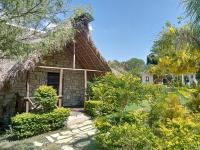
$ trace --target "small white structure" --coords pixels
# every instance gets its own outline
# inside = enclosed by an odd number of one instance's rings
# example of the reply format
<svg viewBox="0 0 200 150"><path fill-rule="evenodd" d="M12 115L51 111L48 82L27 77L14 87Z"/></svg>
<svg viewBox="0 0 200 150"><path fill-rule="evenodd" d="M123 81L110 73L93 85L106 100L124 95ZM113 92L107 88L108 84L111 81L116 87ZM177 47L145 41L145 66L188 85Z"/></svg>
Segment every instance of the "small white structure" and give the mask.
<svg viewBox="0 0 200 150"><path fill-rule="evenodd" d="M145 72L143 72L142 75L142 83L149 84L149 83L152 84L154 83L153 76Z"/></svg>
<svg viewBox="0 0 200 150"><path fill-rule="evenodd" d="M186 85L190 87L193 85L196 85L197 87L198 83L198 82L196 78L196 74L189 74L187 75L182 75L183 80L182 78L183 82L182 80L183 85ZM189 78L187 79L189 80L185 80L185 77Z"/></svg>

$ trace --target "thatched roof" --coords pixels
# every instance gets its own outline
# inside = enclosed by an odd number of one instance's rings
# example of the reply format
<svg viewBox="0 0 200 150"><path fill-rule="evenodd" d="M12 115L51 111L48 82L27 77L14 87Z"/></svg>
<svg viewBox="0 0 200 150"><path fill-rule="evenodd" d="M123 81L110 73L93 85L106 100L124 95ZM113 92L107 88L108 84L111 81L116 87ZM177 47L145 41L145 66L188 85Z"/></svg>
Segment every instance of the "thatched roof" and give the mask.
<svg viewBox="0 0 200 150"><path fill-rule="evenodd" d="M90 69L104 71L104 72L111 71L107 63L95 46L95 45L92 40L89 33L88 24L90 22L84 20L84 22L74 25L77 30L76 29L75 39L74 37L76 44L76 59L84 69ZM35 51L35 52L31 54L23 61L19 61L11 59L0 59L0 89L4 87L8 83L12 85L20 74L30 70L34 70L37 65L41 60L44 56L45 55L39 52L40 51ZM64 50L68 50L73 51L73 41L66 43L64 48L62 49Z"/></svg>

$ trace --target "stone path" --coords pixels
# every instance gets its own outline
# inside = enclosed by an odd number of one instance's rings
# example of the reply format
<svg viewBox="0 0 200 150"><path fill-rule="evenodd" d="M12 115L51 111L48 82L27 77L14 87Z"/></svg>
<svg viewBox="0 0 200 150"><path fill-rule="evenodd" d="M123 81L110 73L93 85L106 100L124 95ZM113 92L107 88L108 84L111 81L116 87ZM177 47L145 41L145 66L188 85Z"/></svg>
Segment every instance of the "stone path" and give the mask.
<svg viewBox="0 0 200 150"><path fill-rule="evenodd" d="M96 132L96 130L93 123L91 119L82 112L81 111L80 109L73 109L71 112L71 114L66 123L67 124L67 128L68 129L64 130L50 134L46 136L45 137L48 143L53 144L57 144L63 150L80 150L84 147L90 144L93 136ZM42 147L44 143L38 141L34 141L33 144L38 147Z"/></svg>

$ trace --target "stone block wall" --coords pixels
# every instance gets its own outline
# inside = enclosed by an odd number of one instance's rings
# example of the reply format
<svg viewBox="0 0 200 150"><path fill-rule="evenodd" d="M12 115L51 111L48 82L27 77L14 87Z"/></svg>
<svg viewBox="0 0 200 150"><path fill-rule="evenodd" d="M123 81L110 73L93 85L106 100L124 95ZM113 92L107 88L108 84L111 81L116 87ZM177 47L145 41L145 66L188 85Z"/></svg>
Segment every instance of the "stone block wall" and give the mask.
<svg viewBox="0 0 200 150"><path fill-rule="evenodd" d="M63 97L63 106L78 106L83 105L84 95L84 72L82 71L65 71L64 74Z"/></svg>
<svg viewBox="0 0 200 150"><path fill-rule="evenodd" d="M25 74L21 74L17 79L14 85L10 89L9 91L1 90L0 93L0 129L2 126L6 126L9 122L10 118L16 114L16 108L17 100L23 100L21 99L25 96L26 90L26 85L25 80L26 82L26 78ZM22 101L21 103L23 103Z"/></svg>

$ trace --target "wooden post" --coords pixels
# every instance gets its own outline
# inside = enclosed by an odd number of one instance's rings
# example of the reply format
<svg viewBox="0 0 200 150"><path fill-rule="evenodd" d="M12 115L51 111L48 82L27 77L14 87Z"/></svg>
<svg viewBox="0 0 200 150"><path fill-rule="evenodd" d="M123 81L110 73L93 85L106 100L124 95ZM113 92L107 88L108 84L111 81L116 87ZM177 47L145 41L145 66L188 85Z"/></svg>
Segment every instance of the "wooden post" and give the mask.
<svg viewBox="0 0 200 150"><path fill-rule="evenodd" d="M182 84L184 87L185 84L184 77L183 73L181 76L182 80Z"/></svg>
<svg viewBox="0 0 200 150"><path fill-rule="evenodd" d="M63 85L63 69L61 69L60 72L59 86L59 102L58 106L61 107L62 107L62 99Z"/></svg>
<svg viewBox="0 0 200 150"><path fill-rule="evenodd" d="M30 91L29 78L29 72L27 72L26 86L26 98L30 98L29 97L30 95ZM29 103L28 99L26 99L26 112L29 112Z"/></svg>
<svg viewBox="0 0 200 150"><path fill-rule="evenodd" d="M75 61L76 57L75 52L76 52L75 41L72 43L74 43L73 50L73 69L75 69L76 61L76 59Z"/></svg>
<svg viewBox="0 0 200 150"><path fill-rule="evenodd" d="M84 70L84 85L85 91L84 96L84 100L87 101L87 70Z"/></svg>

